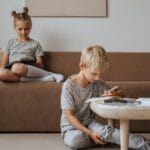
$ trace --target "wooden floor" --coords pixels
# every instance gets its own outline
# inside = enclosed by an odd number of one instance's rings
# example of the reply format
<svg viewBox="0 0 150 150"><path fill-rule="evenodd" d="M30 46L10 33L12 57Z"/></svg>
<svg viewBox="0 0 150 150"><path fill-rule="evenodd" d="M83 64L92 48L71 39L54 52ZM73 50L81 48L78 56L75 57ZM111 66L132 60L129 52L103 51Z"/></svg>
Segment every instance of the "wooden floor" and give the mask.
<svg viewBox="0 0 150 150"><path fill-rule="evenodd" d="M6 134L0 133L0 150L70 150L69 148L65 146L60 136L60 134L44 133L33 133L35 134L27 133L24 134L20 133L4 133ZM118 150L121 148L114 146L107 146L105 147L94 148L86 149L87 150ZM150 140L150 134L143 134L144 136L149 138Z"/></svg>

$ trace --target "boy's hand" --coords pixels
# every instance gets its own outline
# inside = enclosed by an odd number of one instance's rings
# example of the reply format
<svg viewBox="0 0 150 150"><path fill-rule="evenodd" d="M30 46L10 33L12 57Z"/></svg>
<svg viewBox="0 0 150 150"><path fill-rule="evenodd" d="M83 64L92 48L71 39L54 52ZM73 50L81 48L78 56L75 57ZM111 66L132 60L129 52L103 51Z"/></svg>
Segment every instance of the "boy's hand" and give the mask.
<svg viewBox="0 0 150 150"><path fill-rule="evenodd" d="M105 90L103 95L101 96L119 96L120 90L118 86L115 86L109 90Z"/></svg>
<svg viewBox="0 0 150 150"><path fill-rule="evenodd" d="M95 143L96 144L98 144L103 145L107 143L101 139L103 138L97 133L95 132L93 132L89 135L90 137Z"/></svg>

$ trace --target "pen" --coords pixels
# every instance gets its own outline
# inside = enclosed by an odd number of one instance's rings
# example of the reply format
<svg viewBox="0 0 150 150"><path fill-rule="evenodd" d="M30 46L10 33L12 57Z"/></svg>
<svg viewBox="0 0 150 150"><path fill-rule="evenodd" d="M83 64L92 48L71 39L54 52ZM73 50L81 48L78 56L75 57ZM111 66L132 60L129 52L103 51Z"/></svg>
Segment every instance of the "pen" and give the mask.
<svg viewBox="0 0 150 150"><path fill-rule="evenodd" d="M107 91L110 92L114 91L118 89L118 86L115 86L113 87L109 90Z"/></svg>

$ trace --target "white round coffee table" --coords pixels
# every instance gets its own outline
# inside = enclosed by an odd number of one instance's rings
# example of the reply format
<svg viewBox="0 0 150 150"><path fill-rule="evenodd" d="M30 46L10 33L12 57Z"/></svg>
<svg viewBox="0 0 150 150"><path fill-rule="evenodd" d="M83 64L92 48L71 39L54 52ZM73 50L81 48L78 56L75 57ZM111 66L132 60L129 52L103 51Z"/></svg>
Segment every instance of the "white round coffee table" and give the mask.
<svg viewBox="0 0 150 150"><path fill-rule="evenodd" d="M128 150L128 143L129 125L129 120L149 120L150 118L150 99L148 99L141 101L141 104L137 103L135 104L115 103L106 103L100 98L94 98L90 99L90 106L91 110L97 114L98 115L104 118L111 119L119 119L120 121L120 134L121 146L121 150Z"/></svg>

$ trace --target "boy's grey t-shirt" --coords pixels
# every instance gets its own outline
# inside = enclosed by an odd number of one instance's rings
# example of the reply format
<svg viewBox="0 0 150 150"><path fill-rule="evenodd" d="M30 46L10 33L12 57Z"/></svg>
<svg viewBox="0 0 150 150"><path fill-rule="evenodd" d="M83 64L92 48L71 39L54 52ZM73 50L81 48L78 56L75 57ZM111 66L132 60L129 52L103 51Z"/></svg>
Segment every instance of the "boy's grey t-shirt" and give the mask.
<svg viewBox="0 0 150 150"><path fill-rule="evenodd" d="M77 85L69 79L67 79L63 85L62 89L61 100L61 107L62 111L61 120L61 131L64 132L66 131L74 128L69 122L64 112L64 109L71 109L75 110L75 115L80 121L80 122L86 126L94 119L94 115L92 111L90 110L89 103L85 103L86 100L95 97L99 97L103 94L104 90L107 90L111 88L110 86L103 81L101 80L95 81L95 82L90 84L87 88L83 88Z"/></svg>
<svg viewBox="0 0 150 150"><path fill-rule="evenodd" d="M41 46L39 42L35 40L31 39L30 41L24 42L19 42L15 39L11 39L6 46L7 47L4 47L2 51L5 53L7 53L9 56L9 63L16 61L30 60L28 61L36 60L36 57L39 56L43 56L44 54Z"/></svg>

